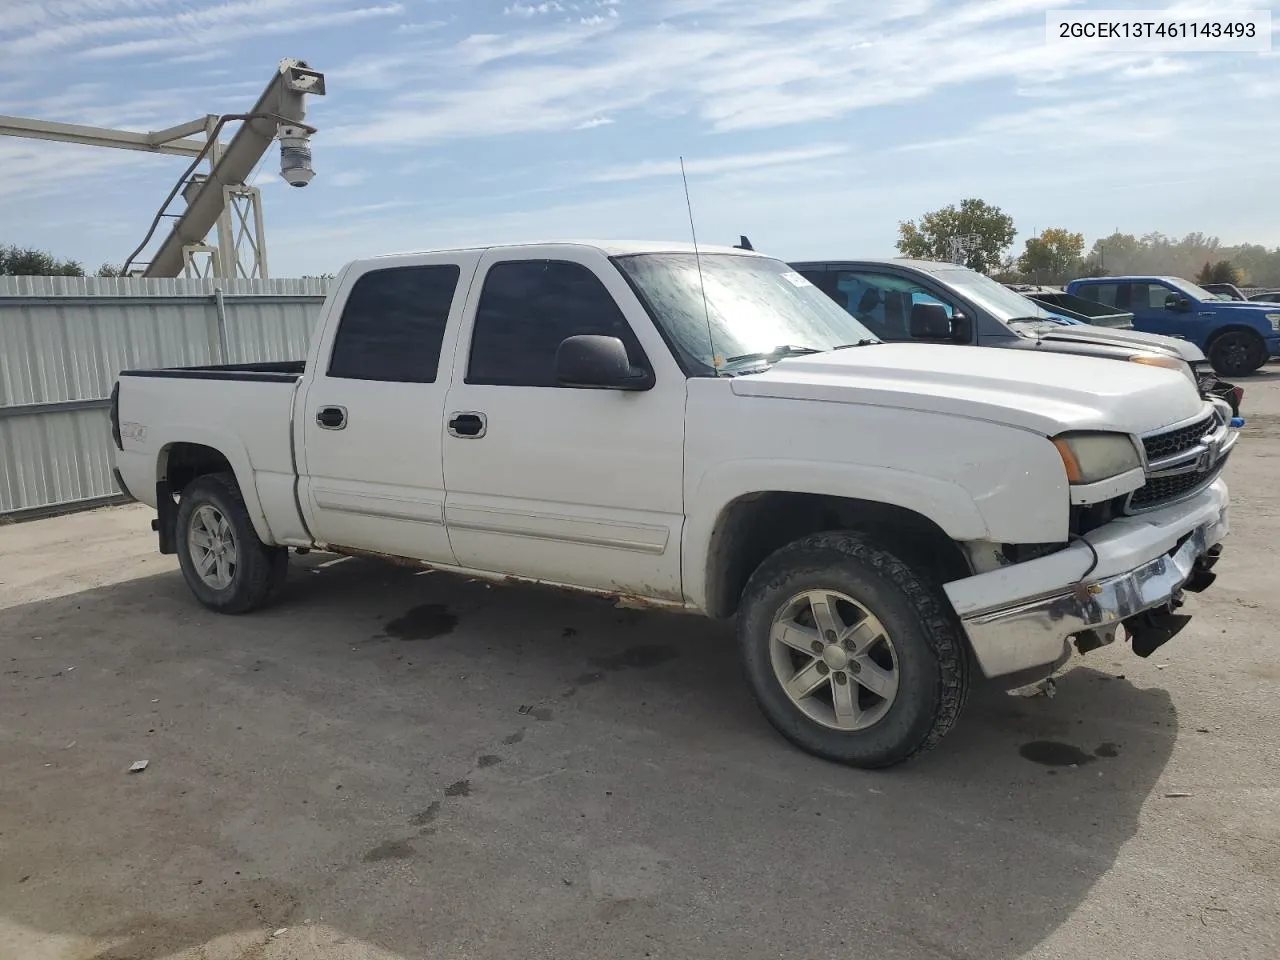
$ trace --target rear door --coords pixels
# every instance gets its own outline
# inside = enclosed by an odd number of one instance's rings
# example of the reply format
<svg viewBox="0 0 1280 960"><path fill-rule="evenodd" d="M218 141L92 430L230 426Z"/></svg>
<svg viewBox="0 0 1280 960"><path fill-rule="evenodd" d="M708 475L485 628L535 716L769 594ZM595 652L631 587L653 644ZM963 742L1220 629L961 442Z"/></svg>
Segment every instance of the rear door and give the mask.
<svg viewBox="0 0 1280 960"><path fill-rule="evenodd" d="M444 522L444 477L442 457L442 413L448 390L458 323L478 253L364 264L342 279L347 294L339 321L327 331L311 361L314 372L297 412L302 419L301 498L313 536L321 543L444 563L454 562Z"/></svg>
<svg viewBox="0 0 1280 960"><path fill-rule="evenodd" d="M467 568L672 600L681 597L680 542L683 520L683 468L685 377L620 272L594 248L568 245L547 248L540 259L527 259L518 248L487 252L477 273L444 418L449 425L444 441L448 528L458 563ZM655 384L644 391L569 388L557 384L555 354L564 338L582 333L618 337L626 345L632 364L652 370Z"/></svg>

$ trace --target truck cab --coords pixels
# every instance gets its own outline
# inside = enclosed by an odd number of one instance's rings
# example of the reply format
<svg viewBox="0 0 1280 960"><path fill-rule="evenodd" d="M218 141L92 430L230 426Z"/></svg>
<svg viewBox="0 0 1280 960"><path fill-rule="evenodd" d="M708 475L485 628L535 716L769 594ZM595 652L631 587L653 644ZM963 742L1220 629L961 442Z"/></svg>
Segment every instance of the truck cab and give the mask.
<svg viewBox="0 0 1280 960"><path fill-rule="evenodd" d="M1134 329L1144 332L1184 338L1202 349L1216 371L1223 376L1240 376L1254 373L1272 357L1280 357L1280 308L1269 304L1225 299L1183 279L1169 276L1124 276L1072 280L1067 287L1067 293L1134 313Z"/></svg>

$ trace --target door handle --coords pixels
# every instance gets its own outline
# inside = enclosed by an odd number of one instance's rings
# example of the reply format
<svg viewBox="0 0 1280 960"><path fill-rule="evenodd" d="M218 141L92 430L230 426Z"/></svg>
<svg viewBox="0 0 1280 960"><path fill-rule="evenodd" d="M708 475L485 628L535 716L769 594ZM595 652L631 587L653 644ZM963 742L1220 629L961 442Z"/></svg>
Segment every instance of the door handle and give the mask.
<svg viewBox="0 0 1280 960"><path fill-rule="evenodd" d="M448 422L448 430L451 435L459 438L476 439L483 437L487 430L487 419L485 414L477 412L454 412Z"/></svg>
<svg viewBox="0 0 1280 960"><path fill-rule="evenodd" d="M322 429L333 430L339 430L345 428L347 421L347 411L345 407L339 406L324 406L316 413L316 422Z"/></svg>

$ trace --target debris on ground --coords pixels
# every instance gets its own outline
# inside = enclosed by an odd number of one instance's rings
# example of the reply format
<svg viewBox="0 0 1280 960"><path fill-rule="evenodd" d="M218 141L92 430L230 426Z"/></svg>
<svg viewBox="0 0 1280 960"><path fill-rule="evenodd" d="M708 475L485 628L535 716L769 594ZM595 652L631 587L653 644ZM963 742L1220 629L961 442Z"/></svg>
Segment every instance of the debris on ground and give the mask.
<svg viewBox="0 0 1280 960"><path fill-rule="evenodd" d="M276 930L271 934L272 938L277 938L281 936L288 931L288 927L283 927Z"/></svg>
<svg viewBox="0 0 1280 960"><path fill-rule="evenodd" d="M1041 696L1052 698L1056 695L1056 681L1050 677L1035 683L1012 689L1007 691L1008 695L1026 698L1031 698Z"/></svg>
<svg viewBox="0 0 1280 960"><path fill-rule="evenodd" d="M1192 796L1192 794L1188 792L1178 792L1168 792L1164 794L1164 798L1187 798Z"/></svg>
<svg viewBox="0 0 1280 960"><path fill-rule="evenodd" d="M128 770L129 773L139 773L147 769L149 762L148 760L138 760L131 764Z"/></svg>

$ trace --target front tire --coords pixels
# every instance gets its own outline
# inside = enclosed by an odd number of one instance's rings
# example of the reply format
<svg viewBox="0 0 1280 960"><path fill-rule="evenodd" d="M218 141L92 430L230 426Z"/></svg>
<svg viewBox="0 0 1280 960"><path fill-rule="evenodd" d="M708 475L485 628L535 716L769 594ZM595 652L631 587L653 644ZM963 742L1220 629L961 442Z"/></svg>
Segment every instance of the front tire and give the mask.
<svg viewBox="0 0 1280 960"><path fill-rule="evenodd" d="M264 545L255 531L234 477L224 473L201 476L190 483L182 492L176 517L175 543L182 573L191 591L202 604L216 612L230 614L245 613L265 605L280 589L287 573L288 549Z"/></svg>
<svg viewBox="0 0 1280 960"><path fill-rule="evenodd" d="M936 745L954 724L967 698L970 666L955 620L939 592L902 562L856 533L831 532L812 535L782 548L766 559L750 578L739 609L738 632L747 679L766 718L785 738L813 755L858 767L881 768L897 764Z"/></svg>
<svg viewBox="0 0 1280 960"><path fill-rule="evenodd" d="M1239 376L1251 374L1263 366L1267 359L1267 351L1265 343L1257 334L1243 331L1231 331L1218 336L1209 346L1208 357L1215 371L1222 376Z"/></svg>

